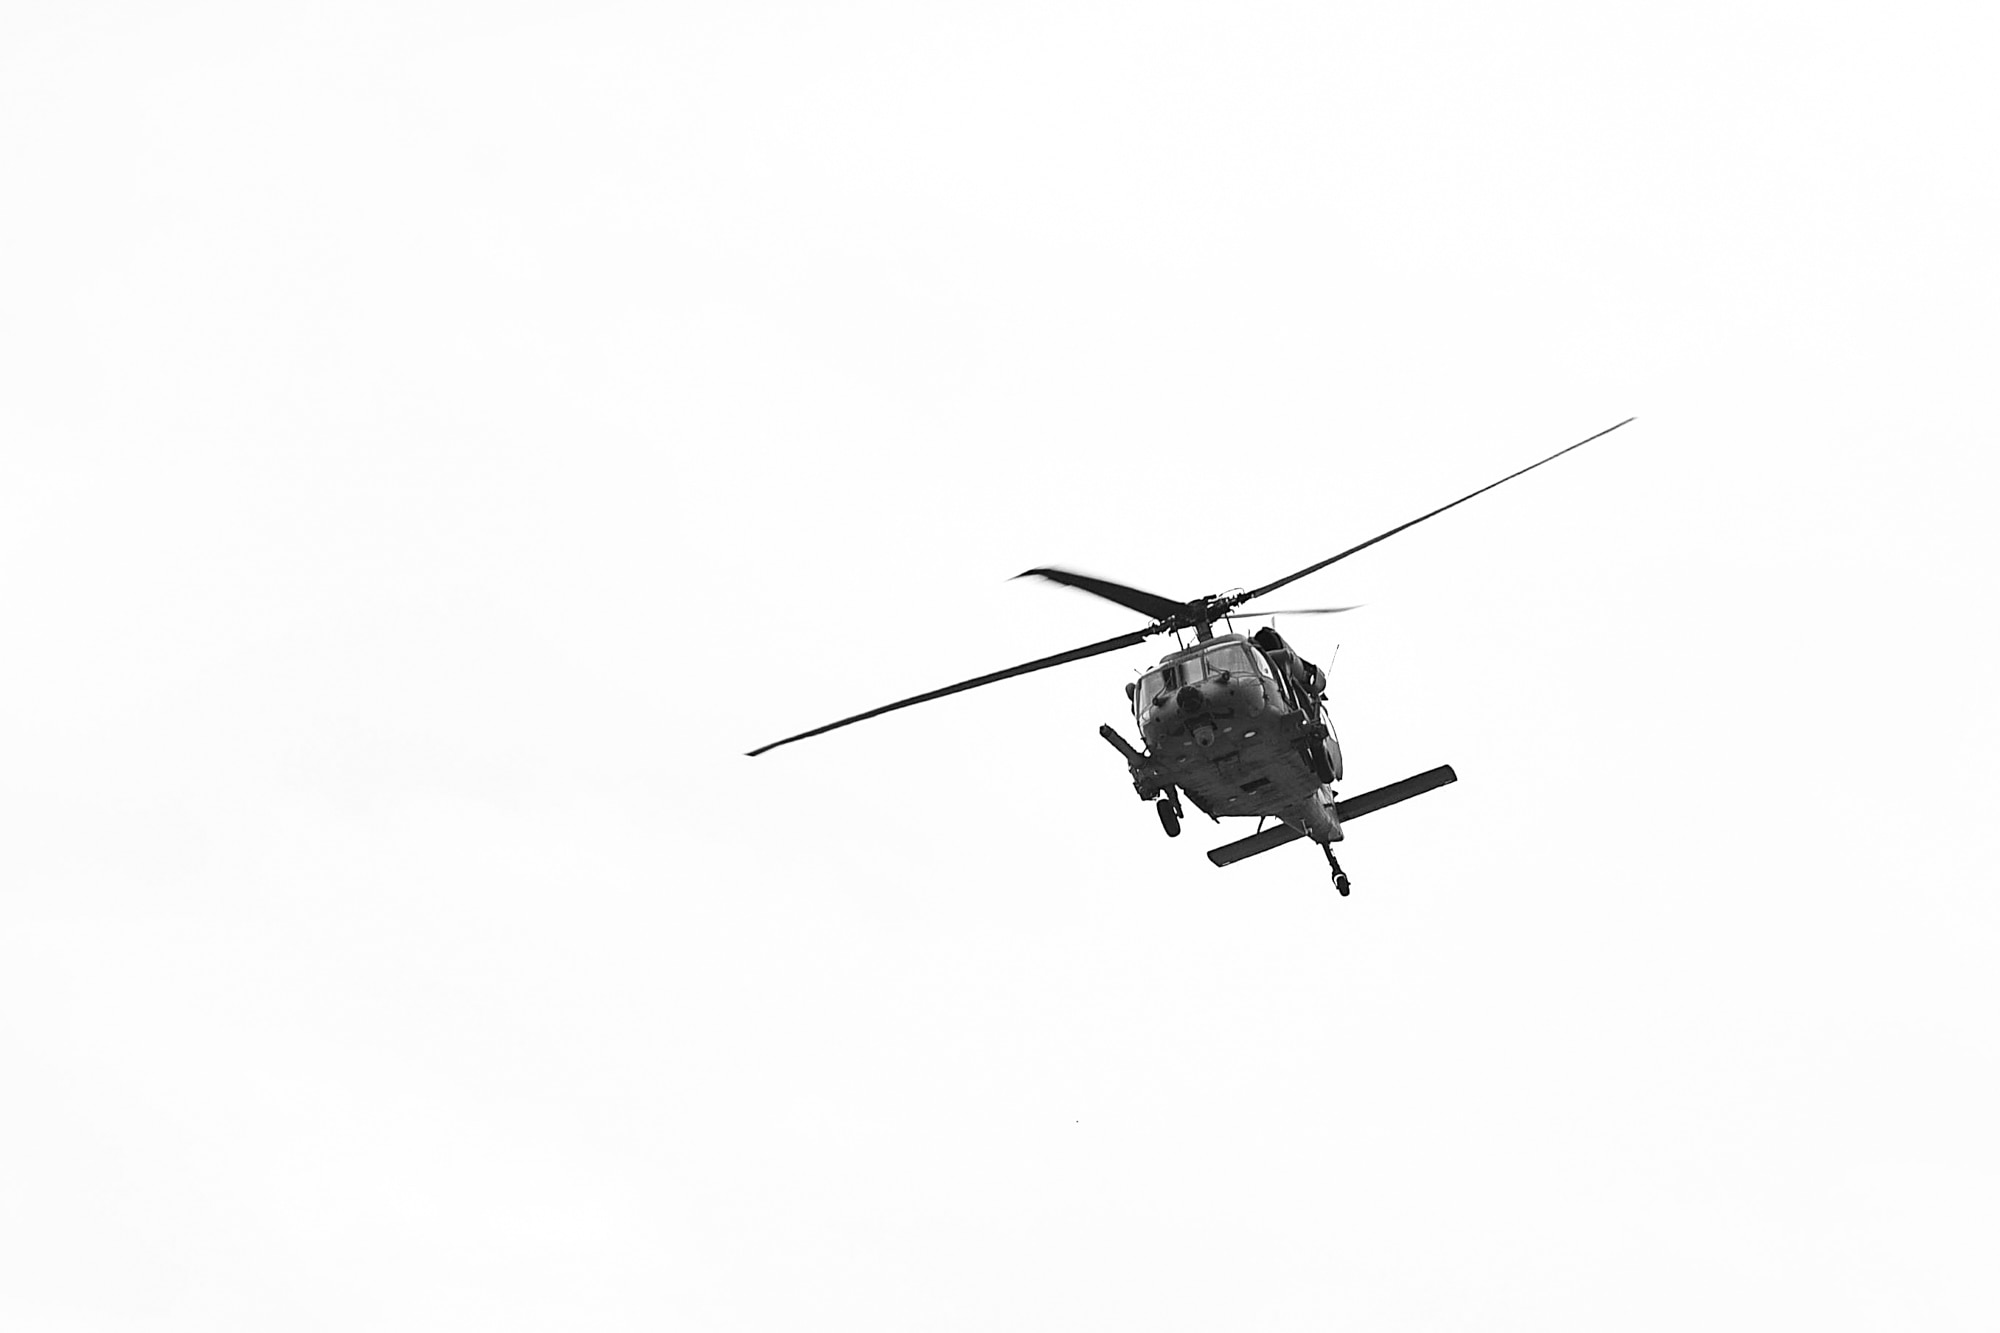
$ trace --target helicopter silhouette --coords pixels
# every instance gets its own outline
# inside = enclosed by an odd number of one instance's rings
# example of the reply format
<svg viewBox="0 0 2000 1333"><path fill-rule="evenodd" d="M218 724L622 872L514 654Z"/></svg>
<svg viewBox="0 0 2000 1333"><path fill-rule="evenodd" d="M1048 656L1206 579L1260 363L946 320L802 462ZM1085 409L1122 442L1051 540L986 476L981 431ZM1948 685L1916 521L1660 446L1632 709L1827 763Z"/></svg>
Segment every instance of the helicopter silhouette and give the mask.
<svg viewBox="0 0 2000 1333"><path fill-rule="evenodd" d="M1257 587L1180 601L1113 581L1054 567L1033 568L1016 577L1038 577L1103 598L1153 619L1142 629L899 700L756 748L751 756L910 706L1014 677L1133 647L1158 634L1192 632L1195 641L1167 655L1125 690L1143 747L1136 747L1108 723L1098 731L1125 758L1138 797L1153 804L1165 833L1177 837L1185 814L1182 798L1212 819L1258 817L1259 831L1207 853L1218 868L1307 837L1322 849L1341 897L1352 887L1332 848L1344 839L1343 823L1457 781L1453 768L1444 765L1344 800L1332 789L1344 776L1343 757L1326 706L1327 675L1268 626L1250 635L1214 632L1239 608L1527 473L1630 423L1630 417L1451 502L1304 568ZM1245 612L1256 617L1338 613L1352 606Z"/></svg>

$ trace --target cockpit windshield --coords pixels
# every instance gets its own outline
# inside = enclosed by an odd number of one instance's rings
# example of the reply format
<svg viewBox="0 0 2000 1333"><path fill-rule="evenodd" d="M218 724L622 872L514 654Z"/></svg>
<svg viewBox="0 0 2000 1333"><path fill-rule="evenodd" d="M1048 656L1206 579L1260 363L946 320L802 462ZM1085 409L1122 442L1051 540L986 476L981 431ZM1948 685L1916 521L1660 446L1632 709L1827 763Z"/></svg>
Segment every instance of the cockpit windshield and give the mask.
<svg viewBox="0 0 2000 1333"><path fill-rule="evenodd" d="M1141 679L1135 695L1137 706L1142 711L1161 693L1178 688L1184 679L1182 663L1170 663L1149 672Z"/></svg>
<svg viewBox="0 0 2000 1333"><path fill-rule="evenodd" d="M1212 676L1225 671L1235 674L1253 674L1256 670L1245 647L1237 643L1229 643L1208 648L1203 655L1203 674Z"/></svg>
<svg viewBox="0 0 2000 1333"><path fill-rule="evenodd" d="M1240 642L1214 644L1205 649L1200 656L1191 656L1157 667L1142 677L1134 693L1135 708L1143 713L1162 692L1170 692L1184 685L1227 672L1235 676L1268 674L1259 655Z"/></svg>

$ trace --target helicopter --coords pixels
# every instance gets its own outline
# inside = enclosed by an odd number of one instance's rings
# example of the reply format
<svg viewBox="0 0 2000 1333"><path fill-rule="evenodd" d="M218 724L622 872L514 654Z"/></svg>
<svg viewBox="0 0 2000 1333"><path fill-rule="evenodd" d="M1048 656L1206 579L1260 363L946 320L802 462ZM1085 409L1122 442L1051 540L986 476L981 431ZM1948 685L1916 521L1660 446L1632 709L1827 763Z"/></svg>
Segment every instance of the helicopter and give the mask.
<svg viewBox="0 0 2000 1333"><path fill-rule="evenodd" d="M1628 418L1455 500L1272 582L1184 601L1058 567L1036 567L1014 577L1036 577L1091 594L1151 618L1141 629L900 700L758 747L749 757L884 714L1018 676L1117 651L1171 631L1182 644L1124 690L1142 746L1135 746L1108 723L1098 733L1123 756L1139 799L1153 804L1166 836L1178 837L1187 802L1211 819L1257 817L1258 831L1206 853L1214 865L1226 866L1301 839L1313 840L1326 858L1337 893L1346 898L1352 886L1333 849L1345 836L1343 823L1457 781L1448 764L1342 800L1332 786L1344 779L1344 759L1327 708L1327 672L1305 658L1272 626L1247 635L1234 632L1230 617L1246 604L1358 553L1629 424ZM1345 606L1241 613L1253 617L1331 614L1356 608Z"/></svg>

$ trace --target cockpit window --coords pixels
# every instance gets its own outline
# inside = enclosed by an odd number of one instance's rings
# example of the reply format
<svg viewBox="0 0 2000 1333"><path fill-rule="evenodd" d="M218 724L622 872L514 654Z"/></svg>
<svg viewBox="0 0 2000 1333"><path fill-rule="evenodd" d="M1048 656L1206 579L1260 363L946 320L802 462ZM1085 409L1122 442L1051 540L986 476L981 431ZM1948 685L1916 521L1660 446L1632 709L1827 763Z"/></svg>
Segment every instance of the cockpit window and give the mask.
<svg viewBox="0 0 2000 1333"><path fill-rule="evenodd" d="M1232 643L1209 648L1204 652L1204 673L1211 676L1225 671L1235 674L1254 674L1256 669L1246 649L1240 644Z"/></svg>
<svg viewBox="0 0 2000 1333"><path fill-rule="evenodd" d="M1213 677L1225 672L1238 676L1271 674L1260 654L1240 643L1228 643L1210 647L1199 657L1190 657L1158 667L1142 676L1134 691L1135 712L1143 713L1162 692L1170 692L1185 684Z"/></svg>
<svg viewBox="0 0 2000 1333"><path fill-rule="evenodd" d="M1141 680L1135 694L1135 702L1141 710L1150 705L1153 699L1163 691L1177 689L1182 682L1182 663L1171 663L1147 673Z"/></svg>

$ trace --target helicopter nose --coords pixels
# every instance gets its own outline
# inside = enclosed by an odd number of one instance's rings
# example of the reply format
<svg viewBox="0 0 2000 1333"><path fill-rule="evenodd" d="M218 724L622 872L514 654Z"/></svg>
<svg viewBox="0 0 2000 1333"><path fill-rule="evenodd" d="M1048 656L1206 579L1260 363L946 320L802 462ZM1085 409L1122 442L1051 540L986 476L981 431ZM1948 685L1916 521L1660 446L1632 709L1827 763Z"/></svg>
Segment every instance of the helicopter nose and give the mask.
<svg viewBox="0 0 2000 1333"><path fill-rule="evenodd" d="M1204 699L1201 691L1192 685L1182 686L1175 697L1182 713L1194 713L1202 711L1204 707Z"/></svg>

